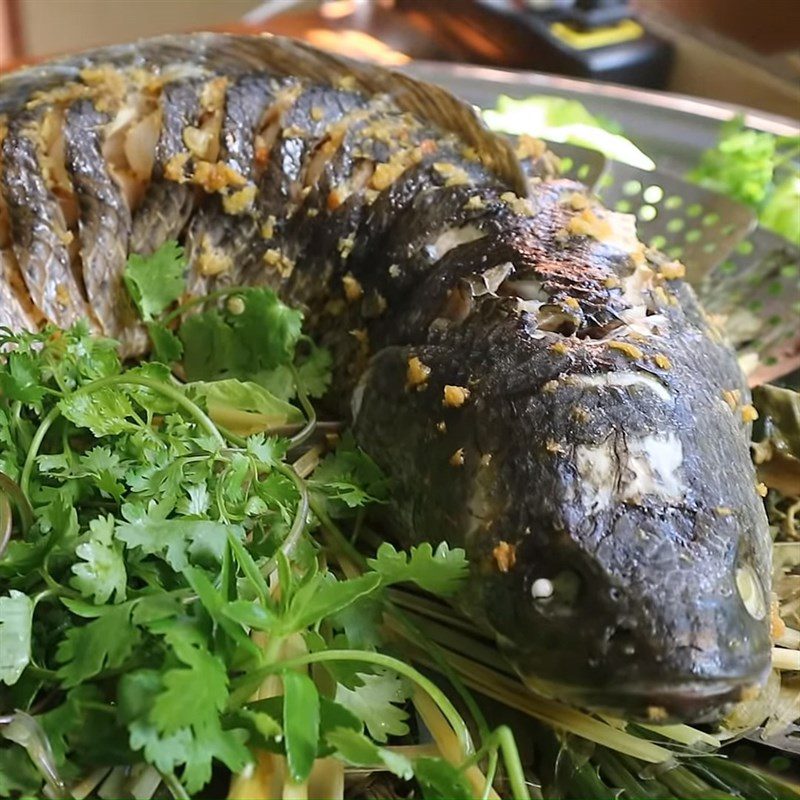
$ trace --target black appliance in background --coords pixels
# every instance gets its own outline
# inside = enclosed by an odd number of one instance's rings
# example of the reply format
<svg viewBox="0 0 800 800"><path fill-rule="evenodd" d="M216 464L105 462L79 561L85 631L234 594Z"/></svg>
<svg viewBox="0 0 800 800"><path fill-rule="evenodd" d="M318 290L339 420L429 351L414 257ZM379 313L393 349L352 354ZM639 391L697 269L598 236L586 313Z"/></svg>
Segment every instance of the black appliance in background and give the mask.
<svg viewBox="0 0 800 800"><path fill-rule="evenodd" d="M472 63L488 63L650 88L664 88L667 84L672 58L672 45L648 32L627 0L395 0L394 8L412 20L417 19L421 28L447 48L446 42L468 51Z"/></svg>

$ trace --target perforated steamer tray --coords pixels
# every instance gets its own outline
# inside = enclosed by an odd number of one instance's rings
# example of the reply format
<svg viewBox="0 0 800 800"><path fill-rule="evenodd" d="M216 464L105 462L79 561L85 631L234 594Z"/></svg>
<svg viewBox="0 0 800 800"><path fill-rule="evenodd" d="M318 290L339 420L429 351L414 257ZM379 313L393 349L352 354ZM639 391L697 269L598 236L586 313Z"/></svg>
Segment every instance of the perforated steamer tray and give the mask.
<svg viewBox="0 0 800 800"><path fill-rule="evenodd" d="M561 157L563 174L588 184L610 208L635 215L641 240L684 262L688 277L700 294L706 310L720 319L737 348L752 383L768 382L800 368L800 251L781 238L758 227L754 213L745 206L685 181L681 176L697 164L702 152L715 144L721 123L744 110L747 125L778 135L797 134L800 126L791 120L733 106L674 95L532 73L416 61L404 69L413 75L442 85L480 107L493 107L500 93L519 98L532 94L548 94L580 100L592 112L620 123L626 135L659 165L652 173L605 159L601 154L577 146L554 143L550 147Z"/></svg>

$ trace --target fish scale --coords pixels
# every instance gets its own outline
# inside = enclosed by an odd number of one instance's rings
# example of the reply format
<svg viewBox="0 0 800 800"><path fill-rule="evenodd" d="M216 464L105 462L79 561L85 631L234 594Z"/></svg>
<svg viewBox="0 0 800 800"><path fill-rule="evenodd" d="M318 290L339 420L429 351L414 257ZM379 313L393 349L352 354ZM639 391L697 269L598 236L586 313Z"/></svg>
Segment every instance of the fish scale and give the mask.
<svg viewBox="0 0 800 800"><path fill-rule="evenodd" d="M143 205L131 210L112 186L98 150L103 122L82 138L67 130L68 158L80 204L80 267L99 321L127 335L119 255L139 214L159 215L158 198L170 196L167 222L153 226L147 249L178 233L190 255L189 285L200 293L225 282L269 285L305 311L309 330L334 355L332 402L348 415L358 442L393 480L385 530L406 545L427 541L464 547L471 566L468 588L457 601L497 642L531 687L581 704L645 719L712 720L765 679L769 666L770 539L750 457L748 391L734 354L683 279L684 265L639 243L627 217L605 210L580 184L553 174L554 158L532 139L513 142L487 131L471 108L441 89L378 68L346 61L287 39L197 34L99 50L0 79L0 107L16 131L32 92L43 107L54 102L87 120L100 103L124 109L138 69L160 84L163 131ZM32 281L48 260L27 247L39 227L53 240L59 209L30 152L22 159L17 146L4 146L4 189L15 243L33 302L56 323L72 321L45 304L54 279ZM192 96L198 81L226 77L225 94L198 114ZM44 217L33 220L13 194L30 169ZM206 153L186 151L195 119L200 129L220 123L220 141ZM762 602L748 604L737 588L741 577ZM166 109L184 81L189 88L179 110ZM77 153L95 160L78 168Z"/></svg>

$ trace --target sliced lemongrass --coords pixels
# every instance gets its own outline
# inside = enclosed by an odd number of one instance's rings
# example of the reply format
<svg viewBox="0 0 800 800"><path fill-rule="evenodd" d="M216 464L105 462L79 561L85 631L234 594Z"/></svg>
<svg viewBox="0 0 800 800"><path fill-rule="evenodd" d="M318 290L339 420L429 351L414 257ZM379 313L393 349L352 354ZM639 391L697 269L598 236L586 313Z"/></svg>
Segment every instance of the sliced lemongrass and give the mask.
<svg viewBox="0 0 800 800"><path fill-rule="evenodd" d="M772 667L777 670L784 671L800 671L800 651L777 647L772 647Z"/></svg>
<svg viewBox="0 0 800 800"><path fill-rule="evenodd" d="M415 687L412 699L416 709L432 736L442 757L453 765L458 767L467 759L468 755L463 749L449 724L437 706L425 692ZM478 767L474 765L466 769L464 774L470 785L476 798L482 797L486 783L486 777ZM491 789L488 797L499 800L499 796Z"/></svg>
<svg viewBox="0 0 800 800"><path fill-rule="evenodd" d="M668 749L642 739L626 732L617 730L603 722L579 710L555 701L541 697L528 690L523 690L519 682L476 663L455 653L448 653L451 663L467 685L496 700L564 731L570 732L589 740L650 763L663 763L671 760L674 756ZM419 652L412 657L420 663L435 669L435 663L425 653Z"/></svg>
<svg viewBox="0 0 800 800"><path fill-rule="evenodd" d="M718 738L712 735L685 724L665 725L661 726L640 723L639 727L648 730L677 742L693 747L700 744L716 749L720 746L720 742Z"/></svg>
<svg viewBox="0 0 800 800"><path fill-rule="evenodd" d="M108 765L96 769L69 790L70 796L76 800L82 800L92 793L100 783L107 776L111 769ZM160 775L157 782L161 782Z"/></svg>
<svg viewBox="0 0 800 800"><path fill-rule="evenodd" d="M800 649L800 631L787 627L786 627L782 635L776 640L775 644L785 648L794 649Z"/></svg>
<svg viewBox="0 0 800 800"><path fill-rule="evenodd" d="M344 765L337 759L330 757L316 759L308 780L308 792L310 798L326 798L326 800L344 800Z"/></svg>
<svg viewBox="0 0 800 800"><path fill-rule="evenodd" d="M317 445L311 448L300 456L297 460L293 462L292 466L297 474L302 478L308 477L318 465L320 461L321 452L321 447Z"/></svg>

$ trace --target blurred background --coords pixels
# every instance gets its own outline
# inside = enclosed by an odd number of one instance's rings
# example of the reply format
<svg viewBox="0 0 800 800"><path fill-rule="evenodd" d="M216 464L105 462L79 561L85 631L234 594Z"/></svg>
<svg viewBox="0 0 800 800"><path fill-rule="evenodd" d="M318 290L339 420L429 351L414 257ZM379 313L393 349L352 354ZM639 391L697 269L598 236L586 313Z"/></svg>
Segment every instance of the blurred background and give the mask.
<svg viewBox="0 0 800 800"><path fill-rule="evenodd" d="M302 37L318 46L398 66L414 58L518 68L662 89L741 104L792 117L800 117L800 0L477 0L119 0L0 0L0 69L58 53L160 33L204 29L269 31Z"/></svg>

